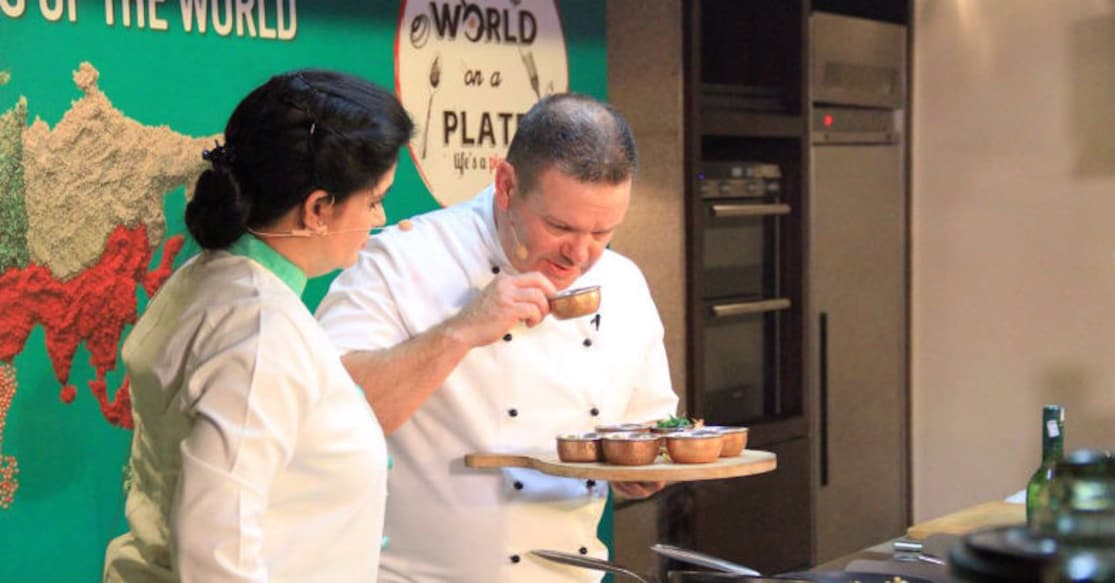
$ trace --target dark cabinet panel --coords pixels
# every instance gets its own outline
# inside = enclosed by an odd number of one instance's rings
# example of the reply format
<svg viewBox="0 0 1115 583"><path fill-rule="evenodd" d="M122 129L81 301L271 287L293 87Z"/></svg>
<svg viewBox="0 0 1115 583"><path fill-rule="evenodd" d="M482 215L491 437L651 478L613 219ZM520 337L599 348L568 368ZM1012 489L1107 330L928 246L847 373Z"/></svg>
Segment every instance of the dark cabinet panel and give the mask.
<svg viewBox="0 0 1115 583"><path fill-rule="evenodd" d="M764 573L775 573L807 567L811 561L810 501L809 468L810 451L808 439L802 438L762 447L778 455L778 468L770 473L738 479L697 482L675 487L667 507L674 512L673 532L666 531L670 542L743 564ZM691 520L681 520L681 514L689 514Z"/></svg>

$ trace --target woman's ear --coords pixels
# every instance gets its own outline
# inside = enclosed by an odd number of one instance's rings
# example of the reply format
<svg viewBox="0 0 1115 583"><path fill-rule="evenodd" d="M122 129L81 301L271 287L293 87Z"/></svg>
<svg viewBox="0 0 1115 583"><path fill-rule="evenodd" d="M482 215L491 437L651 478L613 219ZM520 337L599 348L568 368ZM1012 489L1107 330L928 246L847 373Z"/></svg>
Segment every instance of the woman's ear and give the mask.
<svg viewBox="0 0 1115 583"><path fill-rule="evenodd" d="M328 228L328 224L333 215L333 198L326 190L318 189L309 194L302 204L301 208L302 222L306 229L317 234L323 234Z"/></svg>

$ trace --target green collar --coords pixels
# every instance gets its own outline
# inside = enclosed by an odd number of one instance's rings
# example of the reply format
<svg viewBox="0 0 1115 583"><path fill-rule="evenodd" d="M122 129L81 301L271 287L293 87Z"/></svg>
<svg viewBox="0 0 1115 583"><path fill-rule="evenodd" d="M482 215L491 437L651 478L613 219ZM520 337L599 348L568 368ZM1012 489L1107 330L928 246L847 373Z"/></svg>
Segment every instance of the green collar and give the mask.
<svg viewBox="0 0 1115 583"><path fill-rule="evenodd" d="M232 244L228 249L230 253L252 259L270 271L292 289L296 295L301 295L306 285L307 278L304 272L273 248L251 234L245 234Z"/></svg>

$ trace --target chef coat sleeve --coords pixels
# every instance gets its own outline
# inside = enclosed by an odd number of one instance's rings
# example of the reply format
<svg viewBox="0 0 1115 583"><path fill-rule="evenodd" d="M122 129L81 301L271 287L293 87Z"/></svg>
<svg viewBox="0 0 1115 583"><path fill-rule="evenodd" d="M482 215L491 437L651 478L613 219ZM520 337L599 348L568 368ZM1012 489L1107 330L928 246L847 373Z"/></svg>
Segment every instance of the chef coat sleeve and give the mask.
<svg viewBox="0 0 1115 583"><path fill-rule="evenodd" d="M645 339L645 344L634 344L641 347L641 366L633 367L632 393L624 417L627 422L644 422L665 418L675 414L677 410L678 398L672 387L666 350L664 344L664 327L644 282L643 291L642 311L647 315L638 319L647 323L648 328L635 337Z"/></svg>
<svg viewBox="0 0 1115 583"><path fill-rule="evenodd" d="M329 290L316 311L315 316L333 344L342 355L359 350L375 350L389 348L409 339L412 335L403 321L395 296L409 283L407 274L401 269L401 262L381 240L391 238L392 234L386 233L371 238L362 251L356 264L346 269L332 282Z"/></svg>
<svg viewBox="0 0 1115 583"><path fill-rule="evenodd" d="M630 422L644 422L666 418L677 413L678 396L672 388L664 344L660 341L647 347L644 366L639 369L634 380L634 389L623 419Z"/></svg>
<svg viewBox="0 0 1115 583"><path fill-rule="evenodd" d="M182 582L267 581L268 575L263 557L263 525L271 482L291 458L302 418L311 405L318 386L315 369L301 333L286 317L269 311L239 307L224 316L197 344L196 367L187 374L181 404L193 422L189 435L180 445L182 468L171 512L171 534L175 568Z"/></svg>

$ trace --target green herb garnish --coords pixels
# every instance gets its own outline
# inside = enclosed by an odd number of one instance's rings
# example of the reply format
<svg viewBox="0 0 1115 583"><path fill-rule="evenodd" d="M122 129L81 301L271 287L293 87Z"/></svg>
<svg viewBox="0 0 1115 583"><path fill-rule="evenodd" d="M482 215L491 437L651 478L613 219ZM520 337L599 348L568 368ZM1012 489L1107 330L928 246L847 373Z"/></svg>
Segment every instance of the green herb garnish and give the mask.
<svg viewBox="0 0 1115 583"><path fill-rule="evenodd" d="M690 420L684 417L679 417L671 415L668 419L657 420L657 428L676 428L691 427L692 423Z"/></svg>

